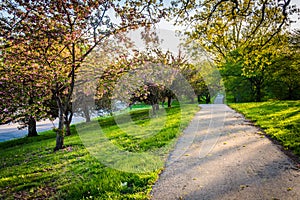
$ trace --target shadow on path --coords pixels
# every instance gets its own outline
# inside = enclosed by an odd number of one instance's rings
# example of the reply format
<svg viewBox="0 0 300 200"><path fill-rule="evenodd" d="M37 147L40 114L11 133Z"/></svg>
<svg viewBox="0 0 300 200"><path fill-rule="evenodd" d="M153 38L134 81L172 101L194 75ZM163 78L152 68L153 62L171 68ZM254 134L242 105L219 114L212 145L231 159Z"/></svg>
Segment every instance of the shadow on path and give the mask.
<svg viewBox="0 0 300 200"><path fill-rule="evenodd" d="M290 200L300 199L300 171L295 167L293 162L274 144L267 138L262 135L258 134L259 130L244 119L243 116L237 113L224 104L212 104L210 105L200 105L201 109L179 139L173 151L170 155L165 168L159 179L153 187L151 194L152 198L156 200L179 199L223 199L281 199ZM224 102L219 98L217 102Z"/></svg>

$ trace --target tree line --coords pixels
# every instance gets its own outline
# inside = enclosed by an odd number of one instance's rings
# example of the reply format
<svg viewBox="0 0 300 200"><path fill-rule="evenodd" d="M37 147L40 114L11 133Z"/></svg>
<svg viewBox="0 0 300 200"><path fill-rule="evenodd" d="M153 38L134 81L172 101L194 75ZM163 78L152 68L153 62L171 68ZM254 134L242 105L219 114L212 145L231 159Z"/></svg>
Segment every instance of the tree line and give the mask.
<svg viewBox="0 0 300 200"><path fill-rule="evenodd" d="M265 95L276 98L298 98L299 75L299 30L289 34L287 30L291 23L290 16L300 11L288 1L256 1L252 0L234 1L225 0L203 1L179 1L175 0L170 2L141 0L107 1L86 0L82 1L73 0L39 1L17 0L7 0L0 3L0 54L1 122L22 121L30 127L35 127L36 121L47 118L59 118L59 123L56 133L56 143L55 150L63 148L64 136L70 134L70 125L73 116L72 105L81 98L87 99L93 96L98 108L107 108L111 100L114 83L126 72L139 69L142 62L165 63L188 79L198 97L210 98L209 89L197 67L182 57L163 52L158 49L151 50L147 52L125 53L131 46L126 37L126 31L143 27L145 31L144 39L150 34L150 27L159 22L162 18L171 19L176 19L175 24L187 25L190 29L186 31L187 44L194 41L210 54L211 59L219 68L224 78L224 82L227 90L237 101L262 100ZM142 101L153 106L154 111L157 107L158 102L174 98L174 94L162 85L149 82L145 84L134 93L132 101ZM95 95L90 91L76 91L76 84L89 84L97 91ZM100 71L95 85L86 75L96 71ZM29 135L37 135L36 130L29 128ZM87 108L79 107L88 119ZM169 82L170 87L177 83ZM274 83L278 83L278 87L274 87ZM82 71L85 77L80 77Z"/></svg>

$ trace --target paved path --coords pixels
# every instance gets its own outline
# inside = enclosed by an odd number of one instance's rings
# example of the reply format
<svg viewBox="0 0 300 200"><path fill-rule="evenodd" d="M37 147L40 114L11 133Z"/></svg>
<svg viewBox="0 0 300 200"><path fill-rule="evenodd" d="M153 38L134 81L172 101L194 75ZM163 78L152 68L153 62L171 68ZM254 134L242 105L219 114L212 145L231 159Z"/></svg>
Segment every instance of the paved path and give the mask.
<svg viewBox="0 0 300 200"><path fill-rule="evenodd" d="M259 129L253 126L243 118L243 116L237 113L224 104L212 104L210 105L201 105L201 110L195 117L182 136L178 141L174 150L169 157L166 166L159 179L154 186L151 194L153 200L163 200L186 199L205 200L250 199L269 200L273 199L288 200L300 200L300 171L290 159L274 144L268 139L262 135ZM218 103L221 97L216 100Z"/></svg>

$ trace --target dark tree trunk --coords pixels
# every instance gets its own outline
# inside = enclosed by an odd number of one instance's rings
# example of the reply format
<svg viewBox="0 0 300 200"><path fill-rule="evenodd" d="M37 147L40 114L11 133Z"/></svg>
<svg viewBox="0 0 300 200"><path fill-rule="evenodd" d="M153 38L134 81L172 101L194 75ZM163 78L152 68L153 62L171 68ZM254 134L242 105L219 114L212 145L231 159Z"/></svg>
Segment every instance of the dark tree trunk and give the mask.
<svg viewBox="0 0 300 200"><path fill-rule="evenodd" d="M167 97L168 108L171 108L172 101L172 97Z"/></svg>
<svg viewBox="0 0 300 200"><path fill-rule="evenodd" d="M288 89L288 100L293 100L293 88L289 86Z"/></svg>
<svg viewBox="0 0 300 200"><path fill-rule="evenodd" d="M261 78L257 77L259 78L250 79L251 84L254 86L253 89L254 96L254 100L257 102L261 102L263 96L262 91L263 86L264 82L263 78Z"/></svg>
<svg viewBox="0 0 300 200"><path fill-rule="evenodd" d="M155 105L152 105L152 114L155 115L156 113Z"/></svg>
<svg viewBox="0 0 300 200"><path fill-rule="evenodd" d="M70 127L73 115L73 112L71 111L67 112L65 115L65 119L66 133L65 135L68 136L72 135L71 134L71 132Z"/></svg>
<svg viewBox="0 0 300 200"><path fill-rule="evenodd" d="M28 137L31 137L38 136L36 128L36 121L34 117L32 116L29 117L28 126Z"/></svg>
<svg viewBox="0 0 300 200"><path fill-rule="evenodd" d="M192 96L190 99L190 103L194 104L192 103L194 103L194 98Z"/></svg>
<svg viewBox="0 0 300 200"><path fill-rule="evenodd" d="M262 97L261 90L261 86L259 83L256 87L256 97L255 101L257 102L261 102Z"/></svg>
<svg viewBox="0 0 300 200"><path fill-rule="evenodd" d="M59 111L59 122L58 129L56 135L56 146L53 151L56 151L63 148L64 146L64 126L65 122L69 125L70 125L72 118L73 113L72 110L71 104L71 99L73 92L75 81L75 71L76 65L75 50L75 45L76 44L72 43L72 69L70 74L71 80L70 86L68 90L67 98L65 100L61 100L65 98L60 98L62 94L63 94L61 89L57 83L56 85L56 89L54 93ZM70 129L70 127L67 127L68 134L71 134ZM78 65L77 65L78 68L80 66ZM70 112L70 116L68 115Z"/></svg>
<svg viewBox="0 0 300 200"><path fill-rule="evenodd" d="M70 136L71 135L70 122L68 121L65 122L66 131L65 135L68 136Z"/></svg>
<svg viewBox="0 0 300 200"><path fill-rule="evenodd" d="M199 104L201 103L201 95L197 95L197 99Z"/></svg>
<svg viewBox="0 0 300 200"><path fill-rule="evenodd" d="M206 104L209 104L211 101L209 92L206 96Z"/></svg>

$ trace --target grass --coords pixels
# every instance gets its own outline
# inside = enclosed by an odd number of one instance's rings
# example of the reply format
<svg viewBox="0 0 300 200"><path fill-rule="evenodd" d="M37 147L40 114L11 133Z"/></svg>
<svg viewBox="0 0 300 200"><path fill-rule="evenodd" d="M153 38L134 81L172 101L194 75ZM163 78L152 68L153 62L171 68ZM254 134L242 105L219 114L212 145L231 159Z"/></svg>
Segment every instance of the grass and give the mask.
<svg viewBox="0 0 300 200"><path fill-rule="evenodd" d="M72 135L65 138L65 148L56 152L52 152L55 145L55 133L52 131L46 131L39 136L34 138L23 138L16 140L0 143L1 154L0 163L0 199L121 199L148 199L151 189L163 167L164 159L176 141L177 138L188 124L198 109L196 105L188 105L181 108L177 107L166 109L154 116L149 115L149 109L139 109L131 112L126 116L131 116L132 122L116 122L113 117L104 117L92 122L88 124L84 123L71 127ZM140 161L140 157L133 157L127 160L120 156L123 165L120 166L120 160L109 151L111 146L120 151L135 155L141 155L149 153L150 162L154 154L159 153L159 157L154 157L158 164L151 171L146 165L146 171L142 166L140 173L134 173L129 170L134 166L148 162L149 160ZM108 138L101 143L104 144L104 150L98 151L97 145L86 145L90 138L97 142L104 138ZM105 147L106 143L111 145ZM126 165L131 163L131 167ZM128 167L121 168L124 165Z"/></svg>
<svg viewBox="0 0 300 200"><path fill-rule="evenodd" d="M267 101L269 102L253 103L242 103L230 104L230 108L231 107L239 112L243 113L247 118L251 120L257 125L261 127L267 134L281 143L284 147L286 149L290 150L300 158L300 101Z"/></svg>

